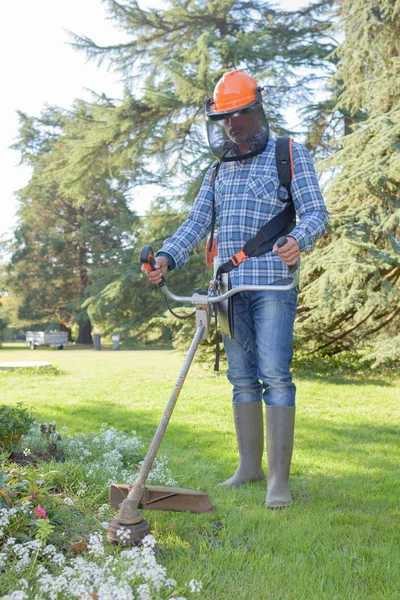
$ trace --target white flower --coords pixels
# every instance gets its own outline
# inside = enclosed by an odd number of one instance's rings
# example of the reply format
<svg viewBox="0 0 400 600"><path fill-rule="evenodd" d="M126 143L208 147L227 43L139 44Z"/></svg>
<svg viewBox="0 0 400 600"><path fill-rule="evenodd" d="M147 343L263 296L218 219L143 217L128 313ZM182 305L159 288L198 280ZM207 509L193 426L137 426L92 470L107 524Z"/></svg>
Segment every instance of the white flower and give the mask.
<svg viewBox="0 0 400 600"><path fill-rule="evenodd" d="M24 456L31 456L31 454L32 454L30 449L29 448L25 448L23 452Z"/></svg>
<svg viewBox="0 0 400 600"><path fill-rule="evenodd" d="M88 546L89 554L93 554L93 556L98 557L103 556L105 553L103 545L103 534L100 532L95 532L89 536Z"/></svg>
<svg viewBox="0 0 400 600"><path fill-rule="evenodd" d="M20 590L10 593L12 594L10 595L2 596L1 600L24 600L29 598L29 597L24 591Z"/></svg>
<svg viewBox="0 0 400 600"><path fill-rule="evenodd" d="M102 515L106 512L107 512L109 508L110 508L108 504L104 504L100 506L98 510L98 514L101 516Z"/></svg>
<svg viewBox="0 0 400 600"><path fill-rule="evenodd" d="M202 589L202 582L194 579L192 579L186 584L189 588L191 593L200 593L200 592Z"/></svg>
<svg viewBox="0 0 400 600"><path fill-rule="evenodd" d="M119 539L123 544L125 541L128 542L130 538L130 531L129 529L125 527L120 527L116 532L116 534Z"/></svg>
<svg viewBox="0 0 400 600"><path fill-rule="evenodd" d="M75 502L71 498L67 497L65 498L64 499L63 503L68 506L75 506Z"/></svg>
<svg viewBox="0 0 400 600"><path fill-rule="evenodd" d="M150 588L148 584L143 584L138 586L137 591L139 600L152 600L152 596Z"/></svg>

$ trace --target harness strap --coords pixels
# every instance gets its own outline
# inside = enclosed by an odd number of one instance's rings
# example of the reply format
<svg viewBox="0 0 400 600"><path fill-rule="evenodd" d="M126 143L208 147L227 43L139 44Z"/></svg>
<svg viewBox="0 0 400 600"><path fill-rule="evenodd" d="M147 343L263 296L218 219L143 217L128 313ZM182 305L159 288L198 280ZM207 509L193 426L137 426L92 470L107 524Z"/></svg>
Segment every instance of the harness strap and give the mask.
<svg viewBox="0 0 400 600"><path fill-rule="evenodd" d="M208 252L212 252L213 243L216 219L215 200L215 182L221 163L220 161L216 161L213 166L210 176L210 182L212 186L213 190L212 211L211 230L209 244Z"/></svg>
<svg viewBox="0 0 400 600"><path fill-rule="evenodd" d="M293 141L292 138L278 137L276 141L276 163L279 177L278 198L283 202L290 202L292 199L290 188L290 186L294 172L294 164L292 152L292 145ZM280 192L282 187L284 187L288 194L288 199L284 198Z"/></svg>

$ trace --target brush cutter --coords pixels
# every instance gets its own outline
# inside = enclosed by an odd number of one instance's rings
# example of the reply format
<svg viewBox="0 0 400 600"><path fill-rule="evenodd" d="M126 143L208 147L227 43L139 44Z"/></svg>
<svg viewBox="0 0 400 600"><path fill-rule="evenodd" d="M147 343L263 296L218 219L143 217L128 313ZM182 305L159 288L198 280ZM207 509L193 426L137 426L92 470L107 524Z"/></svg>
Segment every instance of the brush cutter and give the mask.
<svg viewBox="0 0 400 600"><path fill-rule="evenodd" d="M298 269L287 285L253 286L240 286L230 290L229 280L222 278L207 290L196 289L195 293L188 297L175 295L168 288L164 277L159 285L165 297L180 303L190 303L195 306L196 332L163 415L142 465L137 479L132 486L111 484L110 499L112 506L120 510L109 524L107 538L111 543L121 543L121 529L123 533L123 545L138 545L150 531L150 523L144 518L139 509L149 510L188 511L194 513L215 512L208 495L203 492L178 488L159 486L146 486L146 482L182 387L201 339L207 339L214 305L218 305L218 313L221 330L227 335L231 336L233 332L233 323L229 300L234 294L244 291L259 291L266 290L285 291L297 286L299 279ZM143 246L139 259L149 271L154 269L154 256L151 246ZM282 247L286 242L286 238L280 238L277 243Z"/></svg>

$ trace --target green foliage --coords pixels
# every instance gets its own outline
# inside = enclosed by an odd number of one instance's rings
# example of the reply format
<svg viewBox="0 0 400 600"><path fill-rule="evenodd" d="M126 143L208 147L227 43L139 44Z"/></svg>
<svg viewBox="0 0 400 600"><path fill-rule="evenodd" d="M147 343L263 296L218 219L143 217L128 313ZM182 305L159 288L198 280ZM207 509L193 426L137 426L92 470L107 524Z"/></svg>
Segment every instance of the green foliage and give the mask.
<svg viewBox="0 0 400 600"><path fill-rule="evenodd" d="M177 0L164 3L163 8L143 9L134 1L117 2L109 0L107 4L111 20L128 36L128 42L110 46L98 46L96 42L85 37L74 36L75 46L97 62L108 61L110 66L122 74L127 87L124 103L114 109L117 119L107 119L111 126L103 129L103 140L121 141L125 138L125 146L120 143L118 149L119 160L125 163L128 156L136 183L159 183L164 187L169 186L174 197L180 181L186 186L177 193L192 203L193 197L189 182L195 180L212 159L204 135L204 97L212 95L215 84L223 72L233 67L247 69L262 85L266 85L268 116L274 130L280 133L285 131L282 111L290 101L295 103L306 98L310 80L315 79L315 68L325 69L324 57L334 49L334 44L325 34L330 23L321 15L332 5L332 1L320 2L315 9L302 12L296 19L259 0L246 1L218 0L208 3L198 0L188 3ZM113 108L110 100L108 109L112 114ZM306 70L311 66L313 74Z"/></svg>
<svg viewBox="0 0 400 600"><path fill-rule="evenodd" d="M35 428L29 432L29 437L25 436L22 441L24 445L24 452L27 456L34 457L35 460L55 460L60 461L64 460L65 453L63 446L63 441L61 433L57 431L55 422L48 423L44 422L39 424L35 423ZM27 445L27 439L33 440L31 441L33 442Z"/></svg>
<svg viewBox="0 0 400 600"><path fill-rule="evenodd" d="M2 454L9 455L15 448L18 444L23 434L28 432L34 420L27 408L23 407L23 403L18 403L16 407L12 407L5 405L0 405L0 451Z"/></svg>
<svg viewBox="0 0 400 600"><path fill-rule="evenodd" d="M45 518L43 518L35 521L36 530L34 536L34 537L40 541L42 545L45 545L48 539L52 534L55 528L55 526L51 524L49 520ZM33 567L36 561L34 560Z"/></svg>
<svg viewBox="0 0 400 600"><path fill-rule="evenodd" d="M362 120L356 118L345 136L338 140L338 151L325 166L336 171L329 188L330 208L332 216L329 233L317 246L318 252L305 261L302 276L303 280L298 321L298 334L315 351L335 353L345 350L355 350L365 347L369 348L369 360L375 359L374 364L399 359L398 333L400 325L400 283L399 244L400 202L398 194L400 166L399 140L400 130L400 66L398 61L400 29L396 2L389 0L380 3L354 0L342 2L340 23L344 40L337 50L338 66L335 80L342 82L336 107L353 117L362 113Z"/></svg>
<svg viewBox="0 0 400 600"><path fill-rule="evenodd" d="M195 316L180 320L168 311L165 311L162 317L156 317L151 320L150 325L161 328L161 330L167 329L171 334L173 348L179 352L185 354L188 352L196 331L196 327ZM194 358L195 362L199 363L209 372L211 372L216 360L216 333L219 336L220 368L223 372L226 368L226 357L222 341L221 331L215 329L215 321L213 316L210 323L210 328L208 337L200 342L198 349ZM172 309L181 316L186 316L193 313L193 308L182 308Z"/></svg>
<svg viewBox="0 0 400 600"><path fill-rule="evenodd" d="M90 124L94 117L89 105L77 103L74 111L68 113L54 109L47 109L38 120L21 114L20 138L14 147L21 151L23 161L34 168L29 184L19 192L20 202L19 216L20 222L15 234L9 271L8 286L20 297L19 318L31 321L56 321L69 324L75 321L80 328L77 342L91 343L90 324L86 310L82 307L94 270L118 265L130 240L133 216L128 206L126 175L107 163L107 150L103 162L86 153L90 135ZM85 159L78 153L85 146Z"/></svg>
<svg viewBox="0 0 400 600"><path fill-rule="evenodd" d="M176 0L166 3L162 9L143 9L133 0L122 3L109 0L107 4L111 21L127 35L129 42L102 48L90 39L75 37L75 45L97 61L110 61L111 67L120 71L126 85L124 98L118 102L101 95L91 104L77 100L71 112L48 106L37 119L20 112L20 132L15 148L21 152L22 160L34 169L30 182L20 193L19 225L16 231L7 285L18 300L18 318L29 323L56 320L68 326L79 324L78 342L90 343L92 320L105 334L117 329L133 336L159 311L160 304L156 289L150 292L141 278L136 259L141 244L150 242L157 248L174 231L194 199L205 171L212 159L204 135L204 96L211 95L216 81L224 71L232 67L245 68L265 86L268 117L275 133L286 132L282 111L289 103L303 102L313 90L316 77L306 70L324 69L324 58L335 46L326 35L328 23L324 16L333 2L328 0L300 13L297 20L260 0L251 1L215 0L209 4L199 0L188 3ZM149 218L144 221L134 216L128 206L137 185L157 183L164 189L163 196L152 205ZM172 277L178 286L191 289L209 279L199 253L195 253L189 270ZM145 287L148 301L142 302Z"/></svg>
<svg viewBox="0 0 400 600"><path fill-rule="evenodd" d="M18 491L22 489L26 490L27 480L21 480L21 477L13 471L9 472L4 471L2 467L0 467L0 508L3 508L5 506L11 507L15 502L18 495Z"/></svg>

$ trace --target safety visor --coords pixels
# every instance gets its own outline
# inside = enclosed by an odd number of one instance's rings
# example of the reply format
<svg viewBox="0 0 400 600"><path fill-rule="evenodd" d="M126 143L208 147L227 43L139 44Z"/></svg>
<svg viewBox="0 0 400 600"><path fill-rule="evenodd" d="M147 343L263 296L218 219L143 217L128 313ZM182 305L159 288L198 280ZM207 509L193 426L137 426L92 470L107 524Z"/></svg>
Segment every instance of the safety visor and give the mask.
<svg viewBox="0 0 400 600"><path fill-rule="evenodd" d="M222 162L244 160L263 152L267 146L269 134L269 125L263 109L262 102L254 101L250 105L226 112L213 112L208 104L206 99L206 124L208 144L213 155Z"/></svg>

